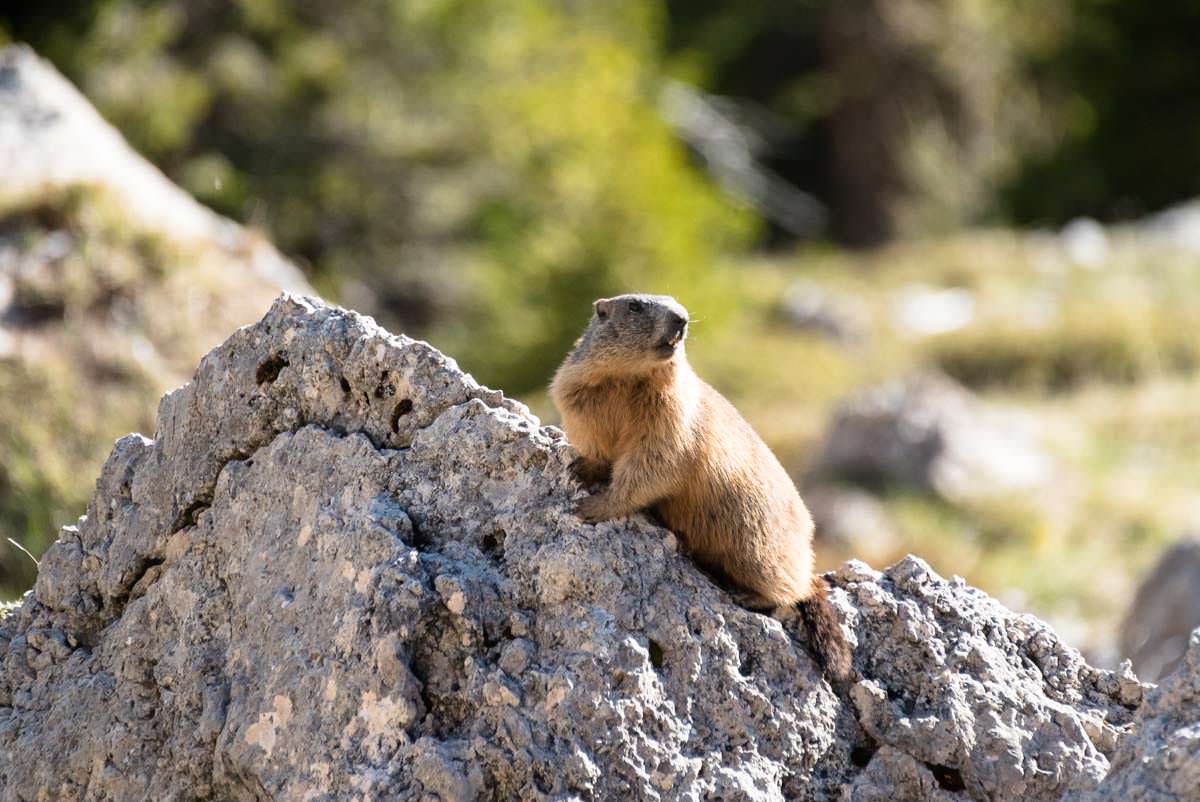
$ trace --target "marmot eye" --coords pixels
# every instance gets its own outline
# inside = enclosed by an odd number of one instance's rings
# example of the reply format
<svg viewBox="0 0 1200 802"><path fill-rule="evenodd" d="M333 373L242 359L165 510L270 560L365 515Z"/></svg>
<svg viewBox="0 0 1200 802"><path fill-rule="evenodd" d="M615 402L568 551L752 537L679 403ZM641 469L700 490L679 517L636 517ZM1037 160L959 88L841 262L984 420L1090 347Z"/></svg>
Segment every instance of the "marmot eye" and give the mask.
<svg viewBox="0 0 1200 802"><path fill-rule="evenodd" d="M630 311L637 313L643 312L645 307L642 301L633 300L629 303L629 307Z"/></svg>

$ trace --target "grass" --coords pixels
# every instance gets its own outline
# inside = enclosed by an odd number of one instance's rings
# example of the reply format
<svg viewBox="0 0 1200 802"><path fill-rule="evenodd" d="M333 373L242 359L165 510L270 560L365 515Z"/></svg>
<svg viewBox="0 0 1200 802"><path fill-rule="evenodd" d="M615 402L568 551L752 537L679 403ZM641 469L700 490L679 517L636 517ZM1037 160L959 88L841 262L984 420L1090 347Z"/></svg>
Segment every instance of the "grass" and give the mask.
<svg viewBox="0 0 1200 802"><path fill-rule="evenodd" d="M0 597L15 597L31 586L37 568L29 558L3 540L9 537L39 557L63 525L75 521L84 511L101 466L115 439L131 431L152 432L157 399L166 391L184 382L201 355L235 328L260 316L274 292L263 293L246 281L246 267L222 247L200 241L179 246L130 225L120 208L101 189L76 189L0 202L0 248L15 267L7 275L12 288L0 355L0 474Z"/></svg>
<svg viewBox="0 0 1200 802"><path fill-rule="evenodd" d="M42 198L26 206L8 207L0 218L0 239L17 254L54 253L55 257L27 261L13 273L11 310L16 322L10 328L18 345L0 361L0 398L27 400L0 405L0 450L6 455L0 466L0 533L36 554L42 553L60 526L83 513L94 478L114 439L127 431L150 425L146 400L156 384L131 355L106 338L102 327L94 326L96 316L141 292L162 268L163 257L151 240L130 237L109 215L113 211L93 194L77 191ZM0 591L11 597L31 585L37 566L7 542L0 552Z"/></svg>

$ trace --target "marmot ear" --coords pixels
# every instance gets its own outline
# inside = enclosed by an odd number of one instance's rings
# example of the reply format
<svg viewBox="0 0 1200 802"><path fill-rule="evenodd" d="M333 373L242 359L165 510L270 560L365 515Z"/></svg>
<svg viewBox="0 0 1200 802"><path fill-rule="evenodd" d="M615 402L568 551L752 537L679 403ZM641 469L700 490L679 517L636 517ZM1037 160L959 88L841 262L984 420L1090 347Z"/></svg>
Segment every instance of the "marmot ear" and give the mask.
<svg viewBox="0 0 1200 802"><path fill-rule="evenodd" d="M601 298L595 301L593 305L597 317L603 320L607 317L609 311L610 299Z"/></svg>

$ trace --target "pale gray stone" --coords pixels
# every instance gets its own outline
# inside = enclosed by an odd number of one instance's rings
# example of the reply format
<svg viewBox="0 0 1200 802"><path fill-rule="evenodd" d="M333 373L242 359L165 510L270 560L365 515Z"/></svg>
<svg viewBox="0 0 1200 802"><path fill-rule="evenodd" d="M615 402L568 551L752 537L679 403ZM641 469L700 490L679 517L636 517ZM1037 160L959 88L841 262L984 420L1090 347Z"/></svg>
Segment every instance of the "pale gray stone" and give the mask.
<svg viewBox="0 0 1200 802"><path fill-rule="evenodd" d="M1137 714L1133 736L1124 739L1112 762L1110 773L1097 789L1071 796L1068 802L1200 802L1200 629L1193 633L1181 664L1156 688L1150 691Z"/></svg>
<svg viewBox="0 0 1200 802"><path fill-rule="evenodd" d="M1053 477L1054 464L1040 444L1032 420L1015 412L984 404L964 388L940 374L929 372L871 387L842 401L816 454L811 471L813 482L834 477L870 484L908 485L933 492L953 502L1033 490L1045 485Z"/></svg>
<svg viewBox="0 0 1200 802"><path fill-rule="evenodd" d="M190 383L162 399L154 440L133 434L116 443L86 515L48 551L34 591L0 626L0 800L671 800L972 800L1045 802L1097 785L1127 736L1144 688L1130 675L1094 670L1037 619L1012 613L978 590L943 579L914 557L881 572L852 561L833 573L831 596L857 649L853 687L836 692L820 676L796 623L744 610L679 552L677 538L640 516L587 526L571 510L584 492L567 469L573 455L559 430L542 426L523 406L479 385L428 344L387 333L369 319L307 299L285 295L260 323L240 330L204 358Z"/></svg>
<svg viewBox="0 0 1200 802"><path fill-rule="evenodd" d="M47 191L84 185L104 188L138 228L161 234L176 242L200 241L216 244L236 255L242 275L249 271L256 280L294 292L309 292L307 283L297 268L285 259L264 238L205 208L130 147L123 138L55 68L24 45L0 47L0 202L13 202L30 197L42 197ZM0 309L3 305L3 291L0 287Z"/></svg>

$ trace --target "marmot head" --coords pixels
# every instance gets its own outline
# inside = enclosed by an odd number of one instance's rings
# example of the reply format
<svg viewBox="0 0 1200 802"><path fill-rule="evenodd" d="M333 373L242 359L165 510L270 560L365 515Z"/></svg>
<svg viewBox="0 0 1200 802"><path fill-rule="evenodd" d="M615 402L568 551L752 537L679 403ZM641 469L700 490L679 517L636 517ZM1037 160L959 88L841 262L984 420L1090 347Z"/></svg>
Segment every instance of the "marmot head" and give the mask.
<svg viewBox="0 0 1200 802"><path fill-rule="evenodd" d="M594 314L576 351L585 352L588 363L605 363L622 371L645 370L664 365L682 352L689 319L687 310L670 296L628 294L594 301Z"/></svg>

